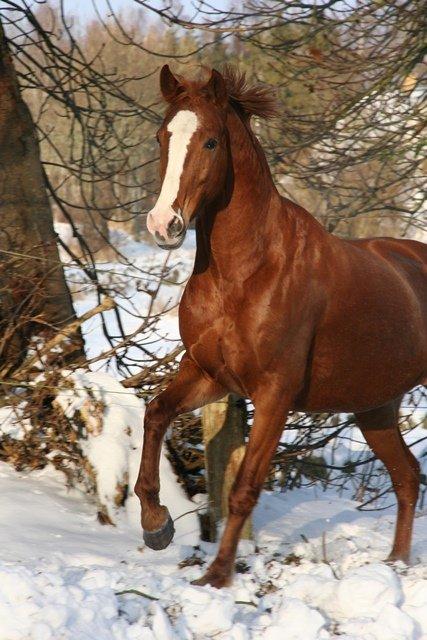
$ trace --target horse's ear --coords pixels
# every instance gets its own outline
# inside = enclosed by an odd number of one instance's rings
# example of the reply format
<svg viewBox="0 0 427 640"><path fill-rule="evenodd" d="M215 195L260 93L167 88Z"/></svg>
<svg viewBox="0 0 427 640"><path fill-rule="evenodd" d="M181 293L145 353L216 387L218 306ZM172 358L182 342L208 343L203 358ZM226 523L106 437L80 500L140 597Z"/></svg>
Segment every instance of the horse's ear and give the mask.
<svg viewBox="0 0 427 640"><path fill-rule="evenodd" d="M225 107L227 103L228 99L228 94L225 81L223 77L216 69L212 69L211 75L209 80L205 86L205 89L208 93L220 107Z"/></svg>
<svg viewBox="0 0 427 640"><path fill-rule="evenodd" d="M181 87L179 82L170 70L169 65L165 64L162 68L160 74L160 86L161 92L164 98L168 102L172 102L180 91Z"/></svg>

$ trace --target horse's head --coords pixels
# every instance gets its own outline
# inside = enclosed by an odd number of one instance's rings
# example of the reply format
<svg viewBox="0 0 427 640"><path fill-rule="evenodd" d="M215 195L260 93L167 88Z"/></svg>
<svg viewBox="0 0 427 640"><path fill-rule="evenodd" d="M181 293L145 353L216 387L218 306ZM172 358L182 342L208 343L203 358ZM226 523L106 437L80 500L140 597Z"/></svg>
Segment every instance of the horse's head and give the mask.
<svg viewBox="0 0 427 640"><path fill-rule="evenodd" d="M160 148L161 191L156 204L147 215L147 227L160 247L170 249L180 246L185 236L186 230L191 220L202 207L215 199L221 191L226 179L228 153L227 148L226 111L228 99L225 81L219 72L212 70L210 77L206 82L188 82L175 77L166 64L161 70L160 79L161 92L169 105L166 115L157 135Z"/></svg>

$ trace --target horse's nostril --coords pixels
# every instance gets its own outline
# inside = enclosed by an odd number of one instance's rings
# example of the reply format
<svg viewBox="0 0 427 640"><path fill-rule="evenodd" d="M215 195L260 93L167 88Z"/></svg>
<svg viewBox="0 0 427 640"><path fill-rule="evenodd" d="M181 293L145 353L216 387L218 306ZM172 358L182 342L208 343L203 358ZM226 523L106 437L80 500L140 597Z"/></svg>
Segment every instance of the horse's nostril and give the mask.
<svg viewBox="0 0 427 640"><path fill-rule="evenodd" d="M184 228L184 224L181 218L177 216L175 216L169 224L167 229L168 233L169 236L173 238L176 237L181 234Z"/></svg>
<svg viewBox="0 0 427 640"><path fill-rule="evenodd" d="M166 238L161 235L158 231L155 231L154 235L157 242L160 243L164 243L166 240Z"/></svg>

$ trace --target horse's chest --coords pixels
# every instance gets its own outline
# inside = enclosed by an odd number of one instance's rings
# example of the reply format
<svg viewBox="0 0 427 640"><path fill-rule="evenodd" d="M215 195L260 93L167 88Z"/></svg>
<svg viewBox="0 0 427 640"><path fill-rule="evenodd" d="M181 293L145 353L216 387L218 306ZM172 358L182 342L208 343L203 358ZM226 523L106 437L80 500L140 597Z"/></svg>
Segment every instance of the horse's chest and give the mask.
<svg viewBox="0 0 427 640"><path fill-rule="evenodd" d="M184 297L180 306L180 332L187 352L194 361L207 373L226 387L239 393L245 393L245 371L249 369L252 356L252 346L245 341L244 333L240 324L228 311L226 305L214 295L198 300L198 305L192 305Z"/></svg>

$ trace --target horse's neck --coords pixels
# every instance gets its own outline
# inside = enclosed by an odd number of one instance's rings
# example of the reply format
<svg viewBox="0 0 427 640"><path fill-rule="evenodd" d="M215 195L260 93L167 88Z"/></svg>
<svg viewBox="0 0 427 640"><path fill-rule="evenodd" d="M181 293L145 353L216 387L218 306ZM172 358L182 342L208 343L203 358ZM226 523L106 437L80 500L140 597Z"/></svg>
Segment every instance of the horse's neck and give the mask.
<svg viewBox="0 0 427 640"><path fill-rule="evenodd" d="M248 276L265 257L265 245L273 231L273 218L279 206L280 198L273 182L265 156L258 142L244 122L232 111L228 119L228 128L230 140L229 192L224 203L212 206L205 211L197 225L197 242L196 271L203 271L208 267L214 272L231 279L238 277L239 272Z"/></svg>

